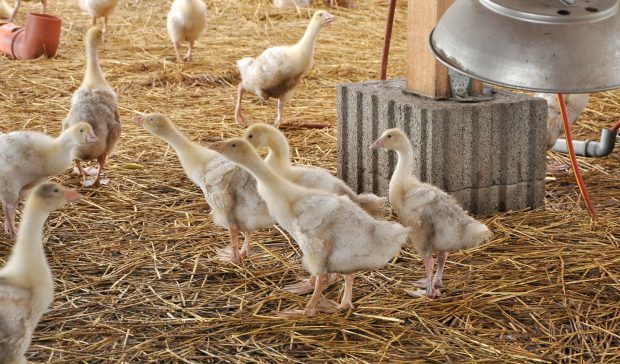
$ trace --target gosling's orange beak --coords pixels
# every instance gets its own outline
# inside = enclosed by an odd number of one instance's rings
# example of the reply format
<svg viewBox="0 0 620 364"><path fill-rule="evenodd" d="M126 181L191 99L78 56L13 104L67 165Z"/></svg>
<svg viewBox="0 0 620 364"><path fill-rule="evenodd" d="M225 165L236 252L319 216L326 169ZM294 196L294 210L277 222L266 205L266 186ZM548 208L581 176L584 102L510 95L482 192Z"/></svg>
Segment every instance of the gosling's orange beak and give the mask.
<svg viewBox="0 0 620 364"><path fill-rule="evenodd" d="M221 142L216 142L212 143L207 146L208 148L217 152L221 154L223 151L227 143L224 141L219 141Z"/></svg>
<svg viewBox="0 0 620 364"><path fill-rule="evenodd" d="M145 119L144 116L137 116L133 118L133 121L137 124L141 126L145 125L144 124Z"/></svg>
<svg viewBox="0 0 620 364"><path fill-rule="evenodd" d="M89 143L93 143L98 141L98 139L94 132L88 132L86 136L86 141Z"/></svg>
<svg viewBox="0 0 620 364"><path fill-rule="evenodd" d="M326 13L325 16L325 23L328 24L332 22L336 19L336 17L330 13Z"/></svg>
<svg viewBox="0 0 620 364"><path fill-rule="evenodd" d="M377 149L384 148L384 142L383 138L379 138L373 142L370 147L372 149Z"/></svg>
<svg viewBox="0 0 620 364"><path fill-rule="evenodd" d="M74 202L78 200L82 197L82 195L75 191L70 189L65 191L65 199L70 202Z"/></svg>

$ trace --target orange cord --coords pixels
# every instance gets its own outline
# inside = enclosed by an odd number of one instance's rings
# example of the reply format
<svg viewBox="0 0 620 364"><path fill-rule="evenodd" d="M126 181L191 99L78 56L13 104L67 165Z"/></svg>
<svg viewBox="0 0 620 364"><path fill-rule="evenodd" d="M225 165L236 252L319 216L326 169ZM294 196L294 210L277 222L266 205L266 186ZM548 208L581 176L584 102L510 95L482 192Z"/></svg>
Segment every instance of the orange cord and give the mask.
<svg viewBox="0 0 620 364"><path fill-rule="evenodd" d="M612 126L611 130L614 131L618 131L620 128L620 120L618 121Z"/></svg>
<svg viewBox="0 0 620 364"><path fill-rule="evenodd" d="M591 201L584 181L582 178L581 174L574 150L572 137L570 129L570 124L569 122L563 95L559 93L557 95L558 103L560 107L565 133L571 164L576 180L582 196L586 204L591 217L597 220L597 213Z"/></svg>

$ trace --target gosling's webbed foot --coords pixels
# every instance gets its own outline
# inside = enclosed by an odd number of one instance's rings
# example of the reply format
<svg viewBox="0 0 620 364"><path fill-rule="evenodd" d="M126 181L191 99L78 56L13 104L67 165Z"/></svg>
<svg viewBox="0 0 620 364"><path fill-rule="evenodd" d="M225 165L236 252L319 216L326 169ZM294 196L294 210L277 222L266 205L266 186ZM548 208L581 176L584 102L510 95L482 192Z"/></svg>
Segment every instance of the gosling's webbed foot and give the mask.
<svg viewBox="0 0 620 364"><path fill-rule="evenodd" d="M411 296L416 297L423 297L425 296L431 298L436 298L440 296L441 294L439 290L438 289L434 289L430 292L425 289L421 289L417 288L419 289L405 289L405 292Z"/></svg>
<svg viewBox="0 0 620 364"><path fill-rule="evenodd" d="M84 171L86 175L97 175L98 172L99 174L99 167L93 166L91 166L86 168L85 167Z"/></svg>
<svg viewBox="0 0 620 364"><path fill-rule="evenodd" d="M570 169L570 165L565 163L547 163L546 166L546 174L549 175L555 175L562 174L568 170Z"/></svg>
<svg viewBox="0 0 620 364"><path fill-rule="evenodd" d="M337 309L341 311L354 310L355 308L355 307L352 302L352 301L348 300L350 301L342 302L337 306Z"/></svg>
<svg viewBox="0 0 620 364"><path fill-rule="evenodd" d="M312 316L316 314L316 312L298 309L287 309L289 310L277 311L276 314L277 316L285 318L301 317L306 316Z"/></svg>
<svg viewBox="0 0 620 364"><path fill-rule="evenodd" d="M246 124L245 120L240 111L235 114L235 119L238 125L245 126Z"/></svg>
<svg viewBox="0 0 620 364"><path fill-rule="evenodd" d="M311 283L309 278L304 280L293 284L287 285L282 289L284 290L291 293L296 294L306 294L311 293L314 289L314 284Z"/></svg>
<svg viewBox="0 0 620 364"><path fill-rule="evenodd" d="M282 289L294 294L307 294L313 292L314 288L314 282L309 278L302 281L292 284L286 286ZM338 279L338 274L334 273L328 273L328 279L326 284L326 288L330 286L335 283Z"/></svg>
<svg viewBox="0 0 620 364"><path fill-rule="evenodd" d="M238 265L242 263L242 261L245 256L240 252L235 253L233 248L231 244L225 248L221 249L217 251L217 256L219 261L227 263L233 263Z"/></svg>
<svg viewBox="0 0 620 364"><path fill-rule="evenodd" d="M240 250L240 256L243 258L249 258L249 257L257 254L260 253L260 249L257 248L252 246L250 247L248 247L244 245Z"/></svg>
<svg viewBox="0 0 620 364"><path fill-rule="evenodd" d="M279 115L275 120L274 122L274 126L277 127L278 127L282 124L283 120Z"/></svg>
<svg viewBox="0 0 620 364"><path fill-rule="evenodd" d="M98 171L98 167L94 166L90 166L92 167L82 168L83 174L89 176L93 176L97 175ZM76 167L73 168L73 173L76 174L81 175L80 169Z"/></svg>
<svg viewBox="0 0 620 364"><path fill-rule="evenodd" d="M325 298L321 298L318 303L316 307L307 307L304 309L291 309L280 311L276 313L279 317L284 317L288 318L293 317L314 316L318 314L330 314L338 312L338 304L331 300Z"/></svg>
<svg viewBox="0 0 620 364"><path fill-rule="evenodd" d="M428 282L426 278L422 278L418 280L413 282L412 284L414 287L421 288L426 288L428 284L427 282ZM434 286L435 288L442 287L443 285L442 281L440 281L434 280Z"/></svg>
<svg viewBox="0 0 620 364"><path fill-rule="evenodd" d="M5 222L5 226L4 228L5 234L9 236L10 240L15 240L16 238L16 233L14 227L13 228L10 224L6 224Z"/></svg>
<svg viewBox="0 0 620 364"><path fill-rule="evenodd" d="M99 179L98 181L95 179L90 179L82 181L82 185L85 187L95 187L95 188L103 186L109 185L110 181L110 179Z"/></svg>
<svg viewBox="0 0 620 364"><path fill-rule="evenodd" d="M16 238L16 230L14 226L7 221L5 221L4 226L4 230L5 234L7 234L11 240L15 240Z"/></svg>
<svg viewBox="0 0 620 364"><path fill-rule="evenodd" d="M323 298L320 299L317 307L318 313L327 314L338 312L340 307L338 303L323 297Z"/></svg>

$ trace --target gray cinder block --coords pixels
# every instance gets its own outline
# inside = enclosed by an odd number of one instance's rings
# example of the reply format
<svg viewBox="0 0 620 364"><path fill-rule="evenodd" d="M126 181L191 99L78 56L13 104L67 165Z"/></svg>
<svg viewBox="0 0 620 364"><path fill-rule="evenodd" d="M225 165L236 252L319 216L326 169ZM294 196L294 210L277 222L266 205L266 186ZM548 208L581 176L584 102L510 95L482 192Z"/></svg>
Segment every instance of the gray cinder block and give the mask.
<svg viewBox="0 0 620 364"><path fill-rule="evenodd" d="M387 196L389 179L396 163L396 154L370 150L368 146L388 128L398 127L408 135L414 147L414 172L422 181L431 183L450 193L470 212L483 215L501 211L540 207L543 203L544 194L547 106L545 100L521 94L499 93L493 100L477 103L462 103L446 100L434 100L406 94L404 78L386 81L372 81L356 84L343 84L338 87L338 175L355 190Z"/></svg>

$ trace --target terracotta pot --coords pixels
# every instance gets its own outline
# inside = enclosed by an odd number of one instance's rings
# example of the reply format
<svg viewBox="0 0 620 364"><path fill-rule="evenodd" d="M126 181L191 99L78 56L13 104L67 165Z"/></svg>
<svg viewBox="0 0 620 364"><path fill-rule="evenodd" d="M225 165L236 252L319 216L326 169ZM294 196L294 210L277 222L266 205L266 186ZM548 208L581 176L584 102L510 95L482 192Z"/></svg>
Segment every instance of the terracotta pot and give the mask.
<svg viewBox="0 0 620 364"><path fill-rule="evenodd" d="M53 57L56 53L60 39L61 27L62 22L60 18L44 14L30 13L27 16L25 29L11 23L0 23L0 51L15 59L35 59L45 54L48 57Z"/></svg>

